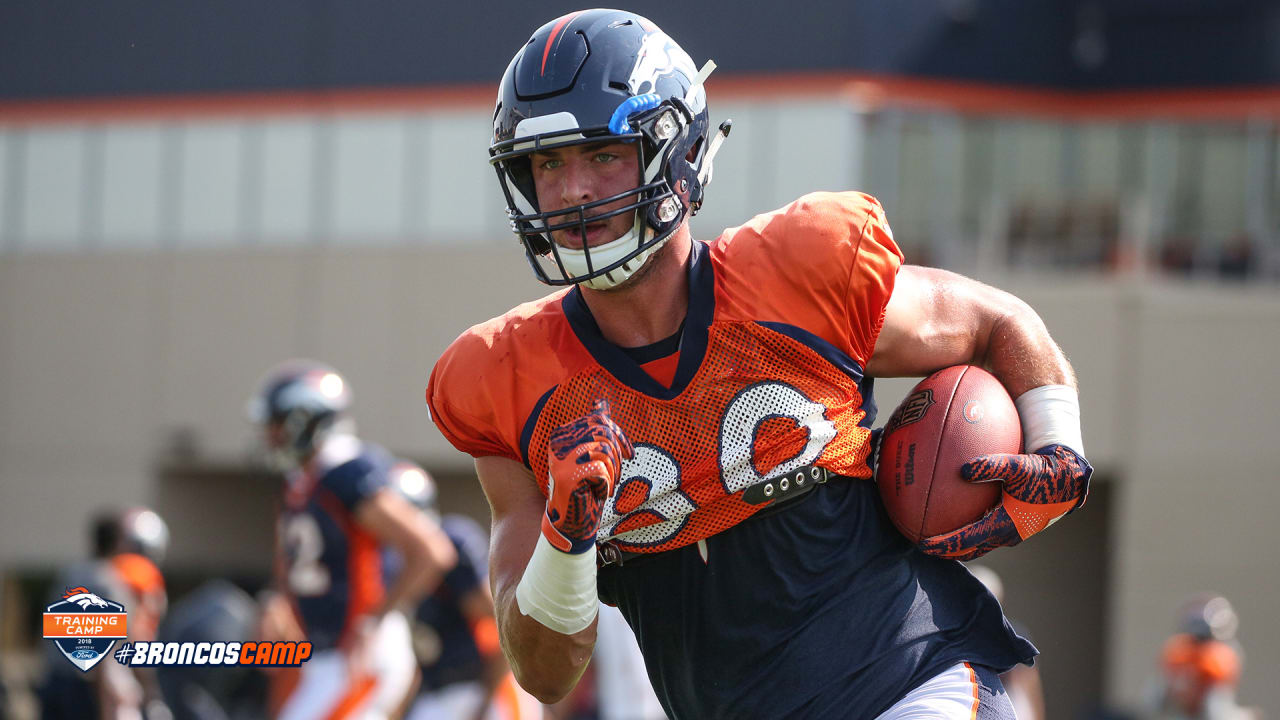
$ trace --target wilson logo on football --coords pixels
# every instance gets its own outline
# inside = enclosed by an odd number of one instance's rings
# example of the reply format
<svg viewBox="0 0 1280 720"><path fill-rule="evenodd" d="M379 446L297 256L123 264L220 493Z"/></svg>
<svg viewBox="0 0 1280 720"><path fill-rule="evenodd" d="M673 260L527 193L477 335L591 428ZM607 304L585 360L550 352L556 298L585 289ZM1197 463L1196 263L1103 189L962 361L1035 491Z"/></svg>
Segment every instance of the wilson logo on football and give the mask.
<svg viewBox="0 0 1280 720"><path fill-rule="evenodd" d="M984 409L981 402L974 400L970 400L963 406L963 417L965 421L974 424L981 422L985 415Z"/></svg>
<svg viewBox="0 0 1280 720"><path fill-rule="evenodd" d="M127 614L123 605L102 597L84 587L66 588L62 600L49 605L43 615L43 637L52 641L66 659L81 670L86 672L103 659L117 640L125 638L127 633Z"/></svg>
<svg viewBox="0 0 1280 720"><path fill-rule="evenodd" d="M931 389L925 389L912 395L903 402L894 413L886 425L884 432L917 422L924 417L928 409L934 402Z"/></svg>

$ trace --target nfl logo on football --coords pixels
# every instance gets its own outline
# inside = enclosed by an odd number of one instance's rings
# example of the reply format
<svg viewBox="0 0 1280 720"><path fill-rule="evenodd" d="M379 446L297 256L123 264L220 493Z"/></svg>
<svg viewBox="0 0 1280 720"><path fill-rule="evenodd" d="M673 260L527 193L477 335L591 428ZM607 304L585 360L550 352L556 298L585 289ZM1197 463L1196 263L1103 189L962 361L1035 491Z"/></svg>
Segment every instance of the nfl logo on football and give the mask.
<svg viewBox="0 0 1280 720"><path fill-rule="evenodd" d="M117 640L126 637L127 614L123 605L104 598L83 587L65 589L62 600L48 606L43 614L43 638L52 640L63 656L79 669L86 672L105 657Z"/></svg>

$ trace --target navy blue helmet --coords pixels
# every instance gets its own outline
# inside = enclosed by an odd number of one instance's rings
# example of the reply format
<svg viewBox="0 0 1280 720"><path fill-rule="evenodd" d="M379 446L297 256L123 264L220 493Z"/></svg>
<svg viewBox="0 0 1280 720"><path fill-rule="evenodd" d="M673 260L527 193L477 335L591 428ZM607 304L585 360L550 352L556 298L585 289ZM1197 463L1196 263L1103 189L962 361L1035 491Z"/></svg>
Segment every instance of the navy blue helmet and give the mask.
<svg viewBox="0 0 1280 720"><path fill-rule="evenodd" d="M1238 626L1238 617L1231 604L1224 596L1206 593L1194 596L1183 604L1180 621L1181 631L1203 640L1212 640L1229 641L1235 638Z"/></svg>
<svg viewBox="0 0 1280 720"><path fill-rule="evenodd" d="M350 389L344 378L334 369L322 363L309 360L289 360L269 370L248 405L248 415L252 421L278 433L279 437L269 443L273 464L284 469L298 465L317 449L327 433L343 418L351 403Z"/></svg>
<svg viewBox="0 0 1280 720"><path fill-rule="evenodd" d="M121 536L119 549L125 552L133 552L145 556L158 566L162 564L166 554L169 542L169 531L166 523L155 511L145 507L132 507L123 512L120 517Z"/></svg>
<svg viewBox="0 0 1280 720"><path fill-rule="evenodd" d="M632 275L701 204L718 141L708 144L709 116L702 81L715 65L709 62L701 75L688 54L649 20L632 13L606 8L569 13L540 27L512 59L501 81L494 117L494 136L489 151L507 202L509 216L538 280L551 285L583 284L598 289L613 287ZM637 142L641 173L634 190L553 212L541 212L534 186L530 157L533 152L605 141ZM579 227L586 236L586 224L626 212L636 215L632 229L617 240L591 248L565 248L552 243L550 231ZM621 201L626 205L606 212L598 208Z"/></svg>

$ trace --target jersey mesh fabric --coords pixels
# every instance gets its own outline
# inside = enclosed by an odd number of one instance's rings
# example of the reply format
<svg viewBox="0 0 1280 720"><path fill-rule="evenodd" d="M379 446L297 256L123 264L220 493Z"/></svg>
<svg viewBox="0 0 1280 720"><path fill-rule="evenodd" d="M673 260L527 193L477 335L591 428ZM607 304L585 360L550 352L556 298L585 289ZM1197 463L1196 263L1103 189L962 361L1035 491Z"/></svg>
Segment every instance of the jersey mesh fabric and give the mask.
<svg viewBox="0 0 1280 720"><path fill-rule="evenodd" d="M634 552L657 552L688 545L732 526L766 506L749 505L740 498L745 487L814 462L834 473L857 478L868 478L869 430L859 425L866 415L857 381L801 342L757 323L725 321L711 324L705 360L684 392L671 399L656 399L632 389L598 366L566 379L547 402L535 426L530 447L546 447L550 432L586 412L598 398L608 399L613 418L637 447L637 458L623 463L623 476L602 520L601 540L613 537L620 548ZM548 465L544 454L532 454L530 461L536 477L547 478Z"/></svg>

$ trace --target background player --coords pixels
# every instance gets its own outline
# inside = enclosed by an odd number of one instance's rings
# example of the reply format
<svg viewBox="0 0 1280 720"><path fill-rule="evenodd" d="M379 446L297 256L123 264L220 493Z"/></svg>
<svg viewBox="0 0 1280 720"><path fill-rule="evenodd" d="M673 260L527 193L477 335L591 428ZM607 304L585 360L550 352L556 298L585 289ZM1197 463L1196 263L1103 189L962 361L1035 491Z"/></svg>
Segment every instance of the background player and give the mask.
<svg viewBox="0 0 1280 720"><path fill-rule="evenodd" d="M60 572L51 589L59 593L65 588L83 586L124 605L129 613L129 641L149 641L155 639L156 630L166 611L167 597L163 576L158 566L164 559L169 541L168 525L152 510L142 506L122 510L106 510L96 514L90 525L92 554L89 560L73 564ZM57 652L51 642L46 651L48 673L40 690L42 719L82 718L87 715L116 718L165 718L169 715L151 669L125 667L113 662L100 662L100 672L85 673L56 656Z"/></svg>
<svg viewBox="0 0 1280 720"><path fill-rule="evenodd" d="M420 688L406 716L410 720L528 720L542 717L542 706L515 683L499 645L493 602L487 580L488 534L473 520L463 515L440 516L436 502L438 487L431 475L413 462L401 461L392 468L391 484L445 532L457 552L457 563L446 572L440 585L422 600L412 617L414 648L421 674ZM388 563L398 565L398 558Z"/></svg>
<svg viewBox="0 0 1280 720"><path fill-rule="evenodd" d="M261 717L266 701L266 680L257 667L236 665L222 666L173 665L156 668L159 685L175 720L224 720ZM218 642L255 640L259 608L248 593L224 579L214 579L204 583L184 596L173 605L159 629L157 639L162 642Z"/></svg>
<svg viewBox="0 0 1280 720"><path fill-rule="evenodd" d="M722 135L711 136L701 73L683 50L645 18L617 11L591 9L544 24L514 57L500 85L491 156L534 273L548 284L575 286L466 331L439 360L428 388L432 419L456 447L473 455L494 517L491 566L503 646L521 683L544 702L558 700L576 684L596 638L597 597L618 606L639 638L655 690L671 716L709 718L748 713L762 717L904 716L927 708L932 717L1012 716L997 674L1034 656L1034 647L1008 629L994 598L956 562L1020 542L1083 503L1091 470L1083 459L1074 373L1033 310L1006 293L942 271L905 265L875 199L853 193L819 193L757 218L707 244L691 239L687 219L700 205ZM989 367L1017 400L1031 454L982 457L966 466L970 481L1006 480L1001 505L967 528L911 546L887 524L870 482L871 377L917 375L966 361ZM597 571L596 544L609 567Z"/></svg>
<svg viewBox="0 0 1280 720"><path fill-rule="evenodd" d="M288 361L269 371L249 405L249 416L260 425L274 466L285 471L286 484L279 526L278 594L267 598L264 624L287 637L289 616L295 612L306 638L314 643L314 655L301 669L297 682L278 715L288 720L333 717L386 717L404 705L416 673L405 614L456 560L450 540L399 494L388 487L388 475L395 460L382 449L357 439L347 412L352 396L344 378L331 368L315 361ZM394 548L404 563L393 585L384 586L381 559L386 548Z"/></svg>
<svg viewBox="0 0 1280 720"><path fill-rule="evenodd" d="M1237 640L1238 618L1230 602L1224 597L1217 595L1198 595L1185 602L1180 612L1178 632L1166 641L1161 654L1161 679L1153 696L1155 713L1158 717L1182 720L1250 720L1261 716L1255 710L1242 708L1237 704L1236 694L1243 668L1243 653Z"/></svg>

